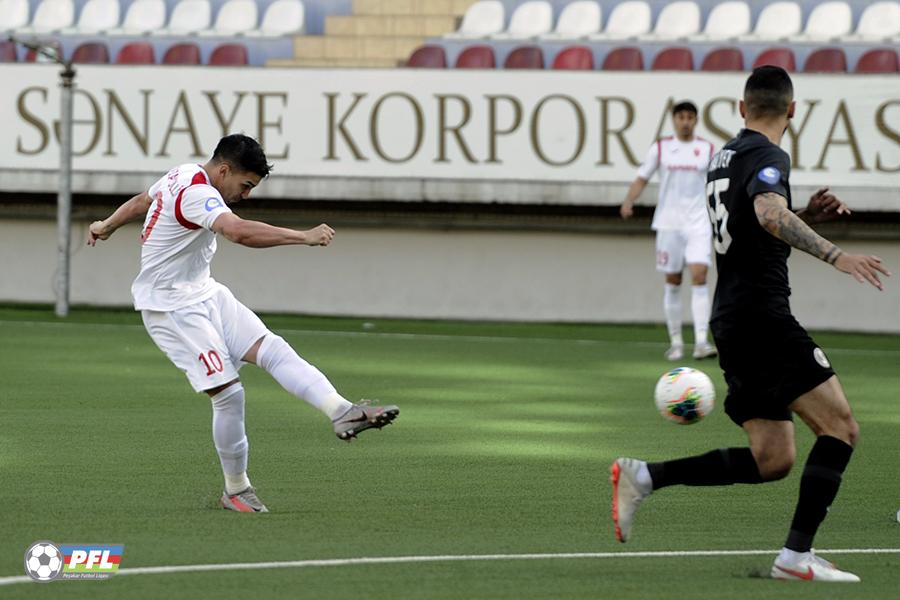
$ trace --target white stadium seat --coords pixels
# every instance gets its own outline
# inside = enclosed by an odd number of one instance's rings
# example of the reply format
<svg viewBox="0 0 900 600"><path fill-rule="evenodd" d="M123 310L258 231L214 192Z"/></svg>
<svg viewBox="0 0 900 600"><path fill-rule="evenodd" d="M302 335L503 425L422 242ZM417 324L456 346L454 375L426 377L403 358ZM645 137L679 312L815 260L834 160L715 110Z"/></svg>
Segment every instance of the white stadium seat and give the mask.
<svg viewBox="0 0 900 600"><path fill-rule="evenodd" d="M491 39L524 39L539 36L550 32L553 25L553 12L551 4L544 0L531 0L519 5L512 14L508 28L503 32L492 35Z"/></svg>
<svg viewBox="0 0 900 600"><path fill-rule="evenodd" d="M715 5L710 12L703 32L690 38L697 41L710 40L725 40L749 34L751 27L751 13L749 5L743 1L727 1Z"/></svg>
<svg viewBox="0 0 900 600"><path fill-rule="evenodd" d="M197 33L202 36L231 36L241 34L256 27L258 18L257 4L255 0L228 0L219 10L215 23L212 28Z"/></svg>
<svg viewBox="0 0 900 600"><path fill-rule="evenodd" d="M644 0L630 0L616 5L611 13L604 32L589 36L590 39L603 40L609 39L618 40L636 37L649 32L651 28L651 8Z"/></svg>
<svg viewBox="0 0 900 600"><path fill-rule="evenodd" d="M601 30L602 20L602 9L596 1L590 0L579 0L566 5L560 15L555 28L551 33L543 35L542 39L550 40L555 39L574 39L597 33Z"/></svg>
<svg viewBox="0 0 900 600"><path fill-rule="evenodd" d="M299 0L275 0L266 10L259 28L248 31L244 34L249 37L277 37L287 35L298 35L305 32L305 11L303 3Z"/></svg>
<svg viewBox="0 0 900 600"><path fill-rule="evenodd" d="M146 34L163 28L165 24L166 12L166 5L164 0L135 0L129 6L121 26L107 31L106 35L121 35L130 36Z"/></svg>
<svg viewBox="0 0 900 600"><path fill-rule="evenodd" d="M29 5L28 0L0 0L0 32L5 32L21 28L27 25L29 16Z"/></svg>
<svg viewBox="0 0 900 600"><path fill-rule="evenodd" d="M170 17L168 27L152 32L153 35L166 36L183 36L209 28L211 21L211 7L208 0L181 0L174 8Z"/></svg>
<svg viewBox="0 0 900 600"><path fill-rule="evenodd" d="M119 0L89 0L82 8L77 24L75 26L62 29L61 34L94 34L112 29L119 25L120 15Z"/></svg>
<svg viewBox="0 0 900 600"><path fill-rule="evenodd" d="M850 6L844 1L829 1L818 5L813 9L809 16L806 27L801 35L794 39L800 41L826 41L848 35L852 28L852 12Z"/></svg>
<svg viewBox="0 0 900 600"><path fill-rule="evenodd" d="M757 41L771 41L791 38L800 34L802 22L802 15L800 6L795 2L781 1L767 5L760 14L754 31L746 36L741 36L741 40Z"/></svg>
<svg viewBox="0 0 900 600"><path fill-rule="evenodd" d="M481 0L469 7L458 30L444 35L445 38L454 39L470 39L483 38L501 32L504 26L505 14L504 5L498 0Z"/></svg>
<svg viewBox="0 0 900 600"><path fill-rule="evenodd" d="M660 12L656 26L652 32L641 36L642 39L650 39L671 40L683 38L699 33L701 12L696 2L687 0L683 1L676 1L666 5Z"/></svg>
<svg viewBox="0 0 900 600"><path fill-rule="evenodd" d="M53 32L71 26L74 21L74 5L72 0L42 0L35 11L31 25L18 29L17 33L33 33L37 34Z"/></svg>
<svg viewBox="0 0 900 600"><path fill-rule="evenodd" d="M846 40L879 41L900 36L900 2L892 1L880 1L868 5L861 16L856 31L851 35L845 36Z"/></svg>

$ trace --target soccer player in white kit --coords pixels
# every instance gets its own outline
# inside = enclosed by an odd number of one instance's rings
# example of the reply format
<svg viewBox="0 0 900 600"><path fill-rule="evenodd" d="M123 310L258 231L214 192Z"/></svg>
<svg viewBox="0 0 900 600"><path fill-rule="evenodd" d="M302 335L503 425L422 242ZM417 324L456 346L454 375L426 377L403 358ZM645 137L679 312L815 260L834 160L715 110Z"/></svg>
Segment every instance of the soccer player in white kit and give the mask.
<svg viewBox="0 0 900 600"><path fill-rule="evenodd" d="M328 415L339 438L349 441L365 429L387 426L400 412L396 406L355 405L342 397L320 371L300 357L281 337L269 331L259 318L233 296L229 289L210 277L210 263L217 249L216 233L235 243L255 248L289 245L327 246L333 240L334 230L325 224L303 232L239 218L227 205L246 199L271 169L259 144L247 136L236 134L221 138L212 157L205 165L187 164L173 168L147 190L131 198L106 219L90 224L88 244L94 246L98 240L107 240L121 225L143 218L141 269L132 286L135 309L141 311L146 329L155 343L187 377L195 391L209 394L213 410L213 439L224 472L225 488L220 504L224 508L241 512L268 512L247 477L248 445L244 422L245 393L237 372L245 363L253 363L268 372L284 389Z"/></svg>
<svg viewBox="0 0 900 600"><path fill-rule="evenodd" d="M692 102L682 102L675 105L672 112L676 136L663 138L652 145L619 211L624 220L633 217L633 205L657 170L660 176L659 197L651 228L656 231L656 268L665 274L664 311L671 344L664 357L671 361L682 360L684 352L681 293L682 273L686 264L690 271L692 281L691 302L694 330L694 344L693 357L699 359L716 356L716 349L708 342L708 325L710 313L709 289L706 280L711 258L711 227L706 206L706 179L707 167L713 154L713 143L694 135L697 119L697 108Z"/></svg>

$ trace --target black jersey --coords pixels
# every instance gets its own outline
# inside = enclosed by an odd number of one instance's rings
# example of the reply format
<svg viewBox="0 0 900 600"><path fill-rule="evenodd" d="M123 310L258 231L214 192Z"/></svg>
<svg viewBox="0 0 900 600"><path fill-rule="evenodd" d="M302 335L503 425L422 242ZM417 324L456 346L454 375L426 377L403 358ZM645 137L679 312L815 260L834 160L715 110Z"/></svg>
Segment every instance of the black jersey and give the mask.
<svg viewBox="0 0 900 600"><path fill-rule="evenodd" d="M722 329L742 323L754 322L766 315L784 315L790 313L787 259L790 253L790 246L772 235L759 224L752 200L760 193L773 192L785 197L791 207L789 180L790 160L784 151L759 132L744 129L715 155L710 164L707 179L708 208L713 228L713 240L716 251L718 277L711 318L714 328Z"/></svg>

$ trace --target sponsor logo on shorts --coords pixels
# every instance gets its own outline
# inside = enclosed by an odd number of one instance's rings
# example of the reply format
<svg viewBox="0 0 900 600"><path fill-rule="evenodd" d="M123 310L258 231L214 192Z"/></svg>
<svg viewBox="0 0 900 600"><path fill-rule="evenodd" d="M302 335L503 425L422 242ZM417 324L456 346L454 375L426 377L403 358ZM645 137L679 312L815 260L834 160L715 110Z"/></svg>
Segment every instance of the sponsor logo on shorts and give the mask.
<svg viewBox="0 0 900 600"><path fill-rule="evenodd" d="M813 354L814 358L818 364L824 368L829 368L831 367L830 363L825 354L819 347L814 349Z"/></svg>
<svg viewBox="0 0 900 600"><path fill-rule="evenodd" d="M760 180L764 182L772 185L776 183L780 180L781 173L777 168L773 166L769 166L764 168L758 172L757 177Z"/></svg>
<svg viewBox="0 0 900 600"><path fill-rule="evenodd" d="M211 212L217 208L221 208L224 206L222 202L221 198L216 197L212 197L207 199L205 204L205 208L207 212Z"/></svg>

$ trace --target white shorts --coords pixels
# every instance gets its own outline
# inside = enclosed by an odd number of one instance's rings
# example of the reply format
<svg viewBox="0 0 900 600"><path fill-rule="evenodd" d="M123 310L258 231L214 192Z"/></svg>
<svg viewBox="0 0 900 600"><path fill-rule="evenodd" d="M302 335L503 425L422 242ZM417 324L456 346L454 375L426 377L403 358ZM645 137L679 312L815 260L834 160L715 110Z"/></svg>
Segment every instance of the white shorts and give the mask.
<svg viewBox="0 0 900 600"><path fill-rule="evenodd" d="M207 300L178 310L163 312L146 310L142 311L143 322L151 338L176 366L184 372L196 393L220 386L238 378L238 370L245 364L241 360L255 343L270 332L261 320L249 309L238 301L225 286L219 285L215 294Z"/></svg>
<svg viewBox="0 0 900 600"><path fill-rule="evenodd" d="M702 264L708 267L711 262L711 241L712 235L710 227L687 230L659 230L656 234L656 270L666 273L681 273L686 264Z"/></svg>

